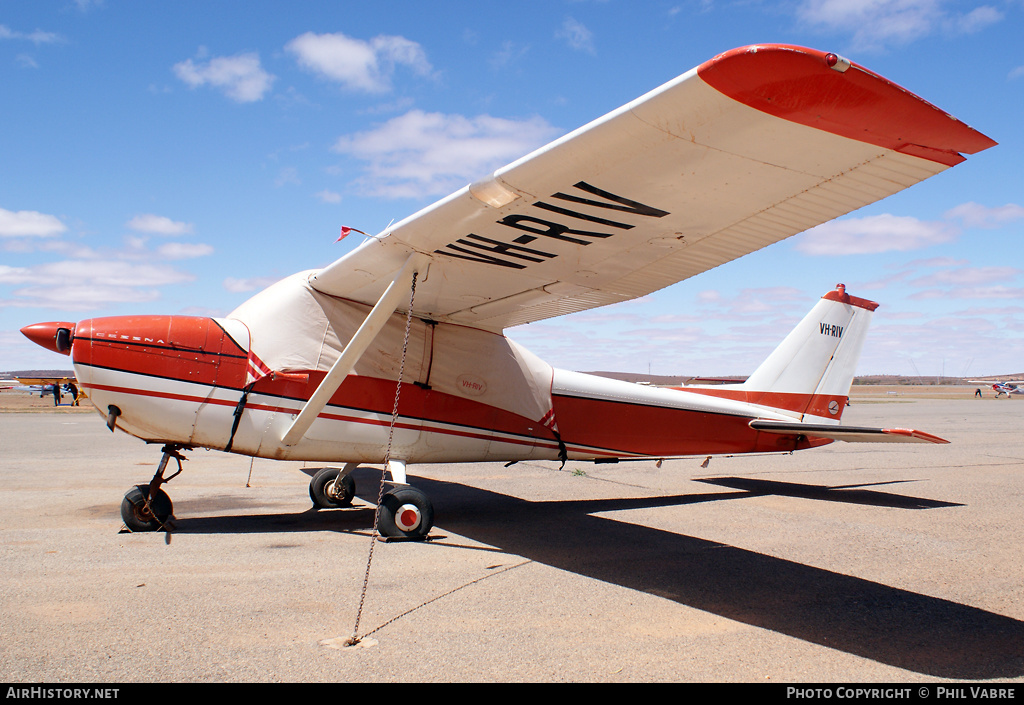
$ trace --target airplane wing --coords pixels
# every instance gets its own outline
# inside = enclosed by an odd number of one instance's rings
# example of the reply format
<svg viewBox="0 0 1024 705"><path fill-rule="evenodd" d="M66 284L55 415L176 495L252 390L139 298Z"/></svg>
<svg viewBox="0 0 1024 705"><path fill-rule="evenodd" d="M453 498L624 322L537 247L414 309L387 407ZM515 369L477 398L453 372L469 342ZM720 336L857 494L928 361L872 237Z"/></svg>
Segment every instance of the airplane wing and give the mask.
<svg viewBox="0 0 1024 705"><path fill-rule="evenodd" d="M732 50L447 197L372 238L310 278L312 286L323 293L367 303L376 302L410 255L417 251L431 259L417 286L415 310L419 316L497 331L507 327L640 297L884 198L963 161L962 153L973 154L996 144L992 140L907 91L860 66L820 51L781 45L759 45Z"/></svg>
<svg viewBox="0 0 1024 705"><path fill-rule="evenodd" d="M73 376L64 376L62 377L16 377L17 381L24 386L37 386L57 384L63 385L70 383L77 383L77 379Z"/></svg>

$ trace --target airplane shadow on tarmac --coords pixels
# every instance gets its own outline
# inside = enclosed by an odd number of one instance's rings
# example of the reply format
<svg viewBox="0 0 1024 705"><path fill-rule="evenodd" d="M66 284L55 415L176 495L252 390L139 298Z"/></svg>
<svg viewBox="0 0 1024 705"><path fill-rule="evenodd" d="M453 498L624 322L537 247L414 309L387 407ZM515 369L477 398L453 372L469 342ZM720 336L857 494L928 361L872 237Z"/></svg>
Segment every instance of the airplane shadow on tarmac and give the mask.
<svg viewBox="0 0 1024 705"><path fill-rule="evenodd" d="M444 529L530 560L620 586L652 594L706 612L928 676L962 680L1008 678L1024 676L1024 622L969 606L711 541L593 515L598 512L692 504L772 494L909 509L922 509L958 505L865 489L827 487L741 478L713 478L699 481L737 489L729 492L623 499L533 502L457 483L417 478L413 483L431 496ZM374 520L372 508L256 516L176 518L176 531L186 533L230 533L332 530L366 533ZM360 467L357 482L361 488L375 488L359 495L374 503L380 472Z"/></svg>

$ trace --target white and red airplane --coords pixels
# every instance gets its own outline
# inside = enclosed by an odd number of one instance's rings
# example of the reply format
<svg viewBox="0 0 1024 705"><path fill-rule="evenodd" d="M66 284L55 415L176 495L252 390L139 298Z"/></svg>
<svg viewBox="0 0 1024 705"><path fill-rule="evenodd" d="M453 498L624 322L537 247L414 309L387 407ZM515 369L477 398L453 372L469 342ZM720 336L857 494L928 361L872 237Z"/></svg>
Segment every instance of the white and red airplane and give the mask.
<svg viewBox="0 0 1024 705"><path fill-rule="evenodd" d="M1013 395L1024 394L1024 381L1018 380L1008 380L1004 381L994 380L969 380L970 383L987 384L996 392L996 398L1004 394L1009 398Z"/></svg>
<svg viewBox="0 0 1024 705"><path fill-rule="evenodd" d="M847 294L843 285L827 293L763 364L742 384L674 389L643 386L553 368L505 336L508 327L643 296L907 188L996 143L895 84L839 56L792 46L760 45L731 50L392 226L324 269L295 274L264 290L225 317L127 316L26 325L24 334L47 348L72 356L77 380L108 425L165 448L154 480L128 491L121 514L132 530L160 529L173 510L161 486L168 461L197 446L265 458L339 463L313 477L309 493L320 507L345 506L355 493L350 472L360 463L387 463L392 485L379 507L378 529L385 535L424 537L434 524L430 499L407 483L407 464L541 459L594 461L790 451L842 441L946 441L920 431L844 427L839 424L874 303ZM385 451L395 408L393 444Z"/></svg>

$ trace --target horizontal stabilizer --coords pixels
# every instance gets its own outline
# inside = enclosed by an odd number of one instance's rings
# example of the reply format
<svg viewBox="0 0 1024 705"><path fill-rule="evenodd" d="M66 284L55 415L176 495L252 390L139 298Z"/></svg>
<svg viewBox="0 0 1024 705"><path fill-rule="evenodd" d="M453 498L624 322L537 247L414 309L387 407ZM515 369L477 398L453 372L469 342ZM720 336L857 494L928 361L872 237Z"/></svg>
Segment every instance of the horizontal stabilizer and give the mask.
<svg viewBox="0 0 1024 705"><path fill-rule="evenodd" d="M944 444L950 442L937 436L916 430L895 428L889 429L818 424L810 424L760 419L754 419L748 424L752 429L769 433L784 434L797 434L810 437L823 438L848 442L911 442Z"/></svg>

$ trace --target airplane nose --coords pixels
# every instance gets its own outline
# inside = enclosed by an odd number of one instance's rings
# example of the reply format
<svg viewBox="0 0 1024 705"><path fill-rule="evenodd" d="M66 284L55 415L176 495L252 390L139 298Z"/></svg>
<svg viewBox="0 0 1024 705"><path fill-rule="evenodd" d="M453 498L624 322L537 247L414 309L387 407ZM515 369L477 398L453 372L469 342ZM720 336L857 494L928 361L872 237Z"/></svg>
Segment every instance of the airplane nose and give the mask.
<svg viewBox="0 0 1024 705"><path fill-rule="evenodd" d="M22 334L37 344L49 350L66 355L70 354L76 324L71 322L44 322L26 326L20 329Z"/></svg>

